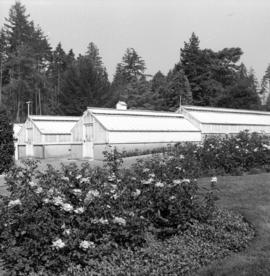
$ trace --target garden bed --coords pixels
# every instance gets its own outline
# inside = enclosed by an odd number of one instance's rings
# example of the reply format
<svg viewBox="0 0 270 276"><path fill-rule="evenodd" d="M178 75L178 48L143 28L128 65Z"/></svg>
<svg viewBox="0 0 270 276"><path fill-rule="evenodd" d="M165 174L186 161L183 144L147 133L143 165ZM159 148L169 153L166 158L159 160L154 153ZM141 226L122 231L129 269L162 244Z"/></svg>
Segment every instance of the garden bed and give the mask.
<svg viewBox="0 0 270 276"><path fill-rule="evenodd" d="M166 155L157 155L145 160L139 160L130 168L121 169L123 155L115 150L105 153L106 163L104 168L96 167L92 168L86 163L79 167L75 164L65 165L59 170L49 166L47 170L39 172L35 161L27 161L24 167L13 167L7 176L9 196L2 196L0 224L1 254L5 267L10 275L98 275L184 275L193 272L215 260L239 251L243 250L254 236L254 229L241 215L218 207L216 203L220 196L219 186L216 178L212 173L218 170L230 173L231 169L240 168L244 174L254 167L268 167L269 145L262 143L259 136L242 133L237 137L220 141L211 139L205 141L203 146L190 144L180 145ZM236 156L226 155L223 159L218 155L225 154L217 151L224 147L240 150ZM197 179L203 175L213 175L208 186L199 186ZM229 163L230 159L234 163L233 168Z"/></svg>

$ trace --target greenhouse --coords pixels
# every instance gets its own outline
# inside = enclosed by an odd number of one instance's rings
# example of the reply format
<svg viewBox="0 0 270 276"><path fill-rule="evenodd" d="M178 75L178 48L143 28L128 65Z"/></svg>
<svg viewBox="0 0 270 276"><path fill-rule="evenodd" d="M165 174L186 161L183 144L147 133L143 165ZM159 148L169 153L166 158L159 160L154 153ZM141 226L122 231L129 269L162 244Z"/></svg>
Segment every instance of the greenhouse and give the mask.
<svg viewBox="0 0 270 276"><path fill-rule="evenodd" d="M116 109L96 108L90 107L86 110L81 118L72 129L72 142L81 142L81 147L74 148L77 152L72 155L82 156L82 158L99 159L103 159L103 152L109 144L121 151L130 151L152 149L164 147L183 141L197 142L201 141L201 131L191 123L181 114L170 112L162 112L139 110L127 110L123 104Z"/></svg>
<svg viewBox="0 0 270 276"><path fill-rule="evenodd" d="M17 149L18 153L17 157L20 158L30 157L41 158L70 157L72 144L71 143L71 129L81 117L57 116L30 115L22 126L17 135Z"/></svg>
<svg viewBox="0 0 270 276"><path fill-rule="evenodd" d="M189 106L183 106L177 111L184 115L186 119L196 126L201 130L203 136L210 135L214 135L235 134L245 130L252 132L264 133L265 134L270 135L270 112L257 111L251 110L232 109L222 108L207 107Z"/></svg>

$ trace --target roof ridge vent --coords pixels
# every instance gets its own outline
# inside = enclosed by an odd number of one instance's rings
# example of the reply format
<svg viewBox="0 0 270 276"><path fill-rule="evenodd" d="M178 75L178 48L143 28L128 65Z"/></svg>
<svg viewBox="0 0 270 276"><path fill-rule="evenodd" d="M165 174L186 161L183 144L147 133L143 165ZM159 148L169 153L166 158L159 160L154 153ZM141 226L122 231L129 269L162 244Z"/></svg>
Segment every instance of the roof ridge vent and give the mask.
<svg viewBox="0 0 270 276"><path fill-rule="evenodd" d="M118 101L118 103L116 105L116 109L119 110L127 110L127 104L123 101Z"/></svg>

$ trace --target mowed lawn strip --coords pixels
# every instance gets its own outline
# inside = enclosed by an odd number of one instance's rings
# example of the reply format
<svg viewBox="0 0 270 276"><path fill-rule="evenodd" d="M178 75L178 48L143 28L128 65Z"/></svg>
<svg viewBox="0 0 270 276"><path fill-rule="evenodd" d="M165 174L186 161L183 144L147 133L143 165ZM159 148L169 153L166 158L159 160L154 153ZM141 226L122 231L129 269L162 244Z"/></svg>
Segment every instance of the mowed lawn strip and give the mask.
<svg viewBox="0 0 270 276"><path fill-rule="evenodd" d="M217 204L221 207L239 212L251 223L255 226L256 236L247 249L239 253L230 256L222 260L217 261L206 267L198 271L193 275L208 276L239 276L243 275L248 276L266 276L270 275L270 173L266 174L238 176L234 176L218 177L218 186L220 190L219 194L220 198ZM199 186L209 185L209 178L204 178L199 180Z"/></svg>

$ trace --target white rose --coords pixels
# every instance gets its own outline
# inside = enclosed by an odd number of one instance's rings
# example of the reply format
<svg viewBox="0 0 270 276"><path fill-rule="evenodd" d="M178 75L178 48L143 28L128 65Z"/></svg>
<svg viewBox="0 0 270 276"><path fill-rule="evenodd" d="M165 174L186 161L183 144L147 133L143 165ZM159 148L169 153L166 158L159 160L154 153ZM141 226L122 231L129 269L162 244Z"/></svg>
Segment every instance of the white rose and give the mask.
<svg viewBox="0 0 270 276"><path fill-rule="evenodd" d="M64 235L70 235L71 233L71 229L65 229L63 232Z"/></svg>
<svg viewBox="0 0 270 276"><path fill-rule="evenodd" d="M73 211L77 214L81 214L86 210L82 207L80 207L76 209Z"/></svg>
<svg viewBox="0 0 270 276"><path fill-rule="evenodd" d="M73 211L73 206L72 205L68 203L64 203L63 205L62 203L62 209L67 212L69 212Z"/></svg>
<svg viewBox="0 0 270 276"><path fill-rule="evenodd" d="M57 206L63 205L63 199L59 196L55 197L53 199L53 204Z"/></svg>
<svg viewBox="0 0 270 276"><path fill-rule="evenodd" d="M29 183L30 188L31 186L32 188L37 186L37 184L35 182L31 181Z"/></svg>
<svg viewBox="0 0 270 276"><path fill-rule="evenodd" d="M35 192L37 194L39 194L43 192L43 188L42 187L38 187Z"/></svg>
<svg viewBox="0 0 270 276"><path fill-rule="evenodd" d="M109 223L107 219L100 218L99 220L99 224L100 223L104 225Z"/></svg>
<svg viewBox="0 0 270 276"><path fill-rule="evenodd" d="M90 178L81 178L80 183L86 183L90 182Z"/></svg>
<svg viewBox="0 0 270 276"><path fill-rule="evenodd" d="M126 220L120 217L114 217L113 222L117 224L125 226L126 224Z"/></svg>
<svg viewBox="0 0 270 276"><path fill-rule="evenodd" d="M52 245L54 247L57 249L61 249L61 248L65 247L65 243L60 239L59 239L55 241L54 241Z"/></svg>
<svg viewBox="0 0 270 276"><path fill-rule="evenodd" d="M133 192L132 193L133 198L134 197L138 197L141 193L141 190L137 189Z"/></svg>
<svg viewBox="0 0 270 276"><path fill-rule="evenodd" d="M46 204L50 202L48 198L44 198L46 199L43 199L43 202Z"/></svg>
<svg viewBox="0 0 270 276"><path fill-rule="evenodd" d="M73 188L72 193L77 196L81 195L82 192L81 189L74 189Z"/></svg>
<svg viewBox="0 0 270 276"><path fill-rule="evenodd" d="M150 178L146 180L142 180L141 183L145 185L151 184L154 180L153 178Z"/></svg>
<svg viewBox="0 0 270 276"><path fill-rule="evenodd" d="M100 194L99 191L95 190L90 190L87 194L85 200L87 202L88 202L92 201L95 197L99 197Z"/></svg>
<svg viewBox="0 0 270 276"><path fill-rule="evenodd" d="M155 183L155 187L160 187L160 188L164 187L164 183L160 182L156 182L158 183Z"/></svg>
<svg viewBox="0 0 270 276"><path fill-rule="evenodd" d="M84 250L86 250L90 248L95 248L95 246L94 242L92 242L84 240L84 241L81 242L79 246L81 248Z"/></svg>
<svg viewBox="0 0 270 276"><path fill-rule="evenodd" d="M8 203L8 207L13 207L17 205L21 205L22 204L20 200L21 199L15 199L17 200L12 200Z"/></svg>

